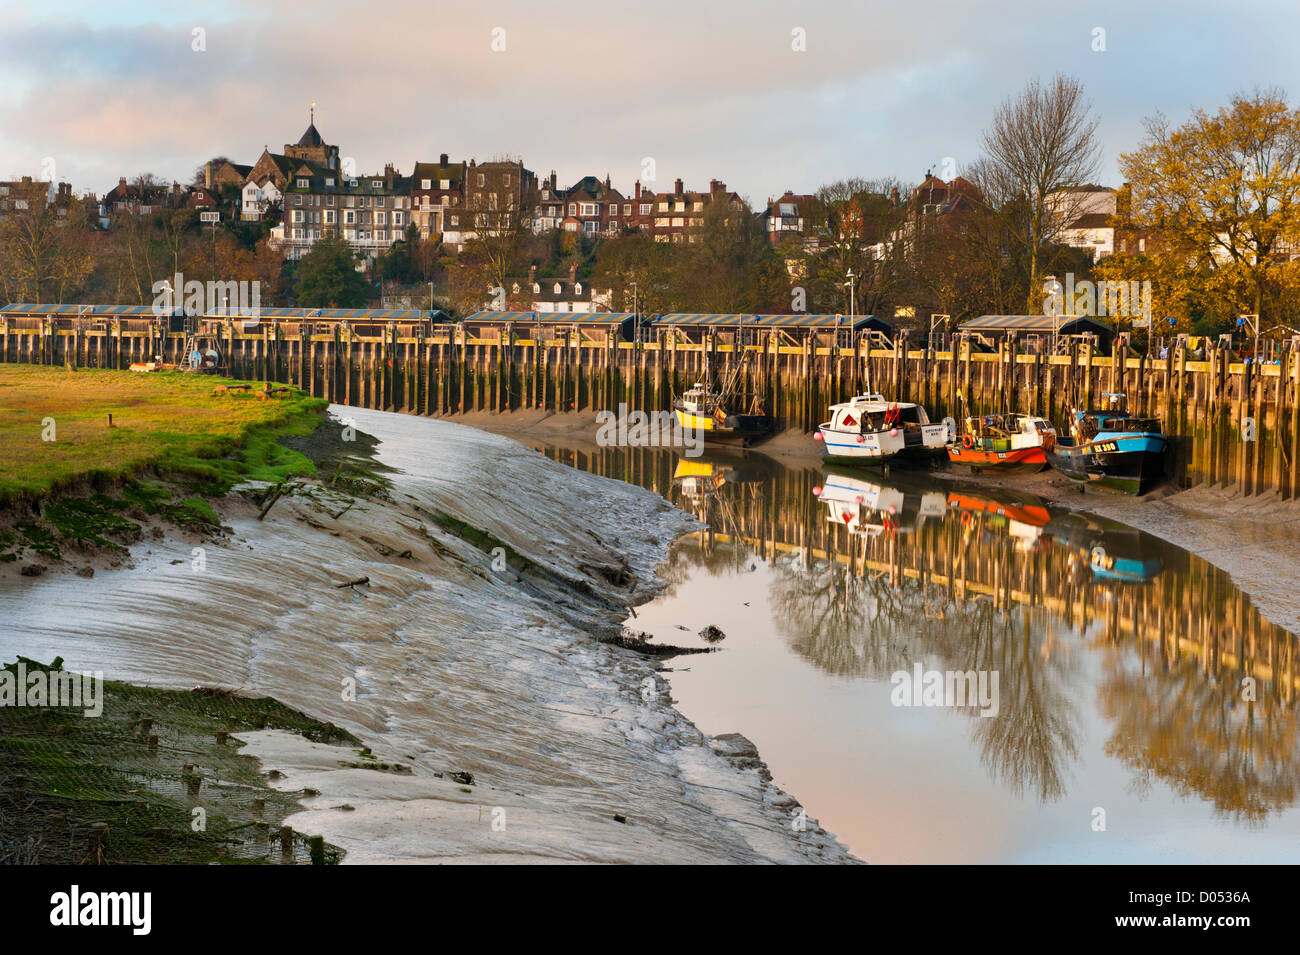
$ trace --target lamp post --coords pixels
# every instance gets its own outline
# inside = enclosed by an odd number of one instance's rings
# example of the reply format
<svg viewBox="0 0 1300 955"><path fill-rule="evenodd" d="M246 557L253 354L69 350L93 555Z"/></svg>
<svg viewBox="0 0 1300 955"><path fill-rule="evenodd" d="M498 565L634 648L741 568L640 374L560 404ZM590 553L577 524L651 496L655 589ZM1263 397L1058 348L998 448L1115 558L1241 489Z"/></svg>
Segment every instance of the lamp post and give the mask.
<svg viewBox="0 0 1300 955"><path fill-rule="evenodd" d="M855 315L855 276L851 266L846 275L847 280L845 284L849 291L850 305L849 315L851 322Z"/></svg>
<svg viewBox="0 0 1300 955"><path fill-rule="evenodd" d="M434 310L434 285L433 281L428 283L430 290L430 307L429 309L431 315Z"/></svg>
<svg viewBox="0 0 1300 955"><path fill-rule="evenodd" d="M633 295L633 312L634 316L639 316L637 304L638 283L634 281L630 283Z"/></svg>

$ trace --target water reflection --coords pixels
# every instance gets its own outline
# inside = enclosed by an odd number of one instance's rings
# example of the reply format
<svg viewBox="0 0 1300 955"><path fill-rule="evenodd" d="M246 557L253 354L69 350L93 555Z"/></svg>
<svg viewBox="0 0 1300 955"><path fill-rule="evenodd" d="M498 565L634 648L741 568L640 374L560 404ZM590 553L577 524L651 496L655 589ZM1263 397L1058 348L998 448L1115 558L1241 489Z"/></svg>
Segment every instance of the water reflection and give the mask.
<svg viewBox="0 0 1300 955"><path fill-rule="evenodd" d="M1216 817L1255 826L1295 804L1297 792L1296 638L1260 616L1224 573L1197 557L1132 529L1052 506L1034 498L916 476L786 467L755 455L688 460L654 449L543 450L560 461L646 486L708 524L678 544L667 577L679 585L700 575L761 574L774 629L798 656L828 676L880 682L920 661L940 670L995 670L1000 673L1001 709L998 718L981 719L964 710L969 741L989 776L1003 790L1045 806L1065 798L1087 761L1080 753L1091 726L1100 726L1103 739L1088 745L1126 768L1128 794L1143 800L1159 782L1178 799L1203 799Z"/></svg>

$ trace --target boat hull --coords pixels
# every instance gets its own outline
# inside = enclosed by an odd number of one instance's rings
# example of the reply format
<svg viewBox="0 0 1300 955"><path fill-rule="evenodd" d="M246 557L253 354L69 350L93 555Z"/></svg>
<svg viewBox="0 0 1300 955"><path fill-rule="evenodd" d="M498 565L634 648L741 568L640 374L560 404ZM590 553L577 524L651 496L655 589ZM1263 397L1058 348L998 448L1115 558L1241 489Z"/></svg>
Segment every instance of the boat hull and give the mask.
<svg viewBox="0 0 1300 955"><path fill-rule="evenodd" d="M881 466L893 463L930 463L945 452L944 446L934 444L947 431L943 425L926 425L915 435L914 440L908 440L903 429L865 433L842 432L824 427L819 428L823 447L823 454L825 462L851 466Z"/></svg>
<svg viewBox="0 0 1300 955"><path fill-rule="evenodd" d="M1167 442L1162 434L1142 434L1103 438L1078 446L1060 442L1047 455L1048 462L1065 476L1076 482L1104 487L1140 496L1164 478Z"/></svg>
<svg viewBox="0 0 1300 955"><path fill-rule="evenodd" d="M1003 470L1029 470L1038 471L1047 467L1048 463L1045 451L1041 445L1004 451L998 451L954 445L947 449L949 461L955 464L965 464L975 468L985 468Z"/></svg>
<svg viewBox="0 0 1300 955"><path fill-rule="evenodd" d="M772 429L772 421L768 415L727 415L721 422L712 415L696 413L675 407L674 414L680 429L702 435L706 442L748 442L767 435Z"/></svg>

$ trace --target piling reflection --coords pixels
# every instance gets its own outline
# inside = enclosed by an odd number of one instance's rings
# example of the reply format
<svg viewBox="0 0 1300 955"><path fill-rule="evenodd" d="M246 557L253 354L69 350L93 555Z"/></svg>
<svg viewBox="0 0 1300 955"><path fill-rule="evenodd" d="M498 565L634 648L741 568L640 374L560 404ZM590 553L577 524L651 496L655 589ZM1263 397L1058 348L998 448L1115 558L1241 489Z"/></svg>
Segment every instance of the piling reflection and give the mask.
<svg viewBox="0 0 1300 955"><path fill-rule="evenodd" d="M1295 803L1297 792L1297 638L1262 618L1226 574L1199 558L1135 530L1028 498L908 475L785 467L757 456L684 460L663 449L606 449L588 452L543 450L560 461L651 488L707 525L678 543L667 576L679 582L701 571L713 574L753 573L761 563L772 569L762 577L776 630L802 658L835 677L883 680L919 661L939 670L996 670L1001 674L999 717L969 720L969 732L985 766L1008 790L1047 802L1062 798L1079 770L1080 733L1090 711L1105 726L1105 753L1128 767L1138 792L1160 780L1180 796L1204 798L1223 816L1254 824Z"/></svg>

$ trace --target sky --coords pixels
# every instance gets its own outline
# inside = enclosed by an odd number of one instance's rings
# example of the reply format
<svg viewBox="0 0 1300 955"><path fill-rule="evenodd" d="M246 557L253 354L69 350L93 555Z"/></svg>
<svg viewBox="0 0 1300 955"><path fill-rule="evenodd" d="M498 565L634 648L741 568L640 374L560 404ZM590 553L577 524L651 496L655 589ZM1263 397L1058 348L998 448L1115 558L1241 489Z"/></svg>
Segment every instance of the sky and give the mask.
<svg viewBox="0 0 1300 955"><path fill-rule="evenodd" d="M590 0L338 3L331 0L168 0L53 0L40 4L0 0L0 180L26 175L70 181L76 193L103 191L144 171L186 183L204 161L220 154L251 165L266 145L277 152L303 134L314 101L318 130L364 175L391 163L408 174L416 160L520 158L542 177L554 169L562 186L592 173L629 192L638 178L655 191L670 190L676 177L701 190L715 177L757 205L789 189L800 193L848 176L920 182L928 168L947 179L978 158L980 135L998 105L1034 79L1064 73L1082 80L1100 125L1103 154L1099 182L1120 185L1117 157L1140 143L1143 118L1159 112L1180 123L1195 109L1218 110L1237 92L1278 86L1300 103L1299 3L1244 0L1062 3L1046 0L939 0L903 2L792 0Z"/></svg>

